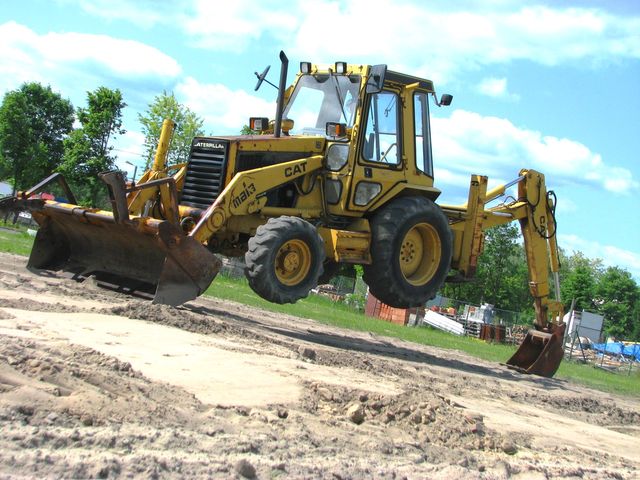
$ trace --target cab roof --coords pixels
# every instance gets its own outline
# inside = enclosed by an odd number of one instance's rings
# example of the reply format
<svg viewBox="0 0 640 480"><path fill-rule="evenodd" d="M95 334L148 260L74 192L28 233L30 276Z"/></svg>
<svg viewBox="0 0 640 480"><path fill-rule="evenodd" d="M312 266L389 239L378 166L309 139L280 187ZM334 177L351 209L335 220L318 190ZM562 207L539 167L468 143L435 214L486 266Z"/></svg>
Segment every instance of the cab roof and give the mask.
<svg viewBox="0 0 640 480"><path fill-rule="evenodd" d="M387 70L385 78L385 81L397 83L404 85L409 85L417 83L419 84L419 88L431 92L435 92L433 82L429 80L393 71Z"/></svg>

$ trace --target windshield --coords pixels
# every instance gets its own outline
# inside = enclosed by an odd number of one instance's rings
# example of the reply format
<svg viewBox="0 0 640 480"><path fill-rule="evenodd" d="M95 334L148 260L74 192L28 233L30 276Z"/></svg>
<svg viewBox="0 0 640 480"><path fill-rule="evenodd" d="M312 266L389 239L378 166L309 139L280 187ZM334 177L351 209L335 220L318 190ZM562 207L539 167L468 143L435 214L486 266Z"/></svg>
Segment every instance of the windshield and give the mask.
<svg viewBox="0 0 640 480"><path fill-rule="evenodd" d="M353 126L360 84L360 75L338 75L318 74L301 76L284 111L284 117L294 121L294 127L291 133L311 135L324 135L326 122L346 123L348 127Z"/></svg>

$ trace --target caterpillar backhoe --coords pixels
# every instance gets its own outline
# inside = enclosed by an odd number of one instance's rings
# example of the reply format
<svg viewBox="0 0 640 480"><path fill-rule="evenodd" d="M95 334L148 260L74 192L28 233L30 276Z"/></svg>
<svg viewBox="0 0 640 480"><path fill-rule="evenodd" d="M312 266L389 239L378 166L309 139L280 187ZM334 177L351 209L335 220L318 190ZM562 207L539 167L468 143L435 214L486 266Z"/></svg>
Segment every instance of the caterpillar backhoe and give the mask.
<svg viewBox="0 0 640 480"><path fill-rule="evenodd" d="M113 207L110 212L79 206L62 176L56 173L30 190L1 201L4 210L29 209L40 226L28 264L36 269L64 269L81 276L91 275L133 289L151 285L155 303L178 305L205 292L221 267L216 254L245 257L247 282L259 296L276 303L296 302L343 264L361 264L371 293L388 305L405 308L422 305L436 294L446 280L465 280L474 275L486 228L516 220L521 224L529 267L530 290L535 302L535 325L508 364L529 373L552 377L562 359L562 308L559 300L550 300L549 269L555 274L555 293L559 292L557 246L555 240L555 196L546 190L544 175L532 170L521 170L516 181L487 191L487 176L472 175L467 204L456 206L435 203L441 192L434 185L429 118L430 96L437 107L449 105L453 97L445 94L438 100L432 81L388 70L385 65L354 65L338 62L326 67L303 62L292 86L286 86L288 60L282 51L278 90L275 120L257 117L249 119L253 135L194 137L188 162L168 167L166 161L174 123L166 119L152 166L135 185L127 182L119 170L102 174ZM59 182L65 193L65 202L36 199L32 195L53 182ZM268 69L258 76L257 90L266 79ZM489 202L506 198L512 199L489 208ZM505 197L512 187L518 191L513 197Z"/></svg>

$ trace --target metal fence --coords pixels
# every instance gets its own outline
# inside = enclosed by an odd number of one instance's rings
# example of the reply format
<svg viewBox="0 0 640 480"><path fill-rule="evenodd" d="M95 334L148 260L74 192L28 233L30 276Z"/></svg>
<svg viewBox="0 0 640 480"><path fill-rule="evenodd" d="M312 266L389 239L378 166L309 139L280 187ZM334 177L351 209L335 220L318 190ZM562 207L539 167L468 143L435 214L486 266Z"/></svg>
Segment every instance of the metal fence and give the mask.
<svg viewBox="0 0 640 480"><path fill-rule="evenodd" d="M612 372L630 375L635 374L640 374L640 345L614 341L603 340L602 327L586 325L581 322L581 312L570 312L567 319L569 327L564 340L565 356L567 360L590 365Z"/></svg>
<svg viewBox="0 0 640 480"><path fill-rule="evenodd" d="M222 262L222 266L219 273L225 276L236 279L245 277L244 269L245 267L244 259L241 257L231 257L219 256Z"/></svg>
<svg viewBox="0 0 640 480"><path fill-rule="evenodd" d="M491 305L481 305L440 296L436 296L433 300L427 302L426 307L462 324L466 335L477 337L481 337L483 332L483 325L490 326L490 338L494 338L493 332L497 332L496 341L518 344L523 340L526 333L533 323L533 318L532 314L495 308Z"/></svg>

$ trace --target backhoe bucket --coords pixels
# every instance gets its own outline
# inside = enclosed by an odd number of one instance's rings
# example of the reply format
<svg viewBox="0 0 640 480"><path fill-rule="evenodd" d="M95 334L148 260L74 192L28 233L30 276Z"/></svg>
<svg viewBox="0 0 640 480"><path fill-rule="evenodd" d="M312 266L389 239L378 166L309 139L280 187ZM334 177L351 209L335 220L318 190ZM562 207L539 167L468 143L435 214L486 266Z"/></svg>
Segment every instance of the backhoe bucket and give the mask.
<svg viewBox="0 0 640 480"><path fill-rule="evenodd" d="M564 352L563 345L563 341L566 324L552 325L545 330L549 331L530 330L522 343L516 352L506 363L508 366L524 373L533 374L550 378L555 374L563 358Z"/></svg>
<svg viewBox="0 0 640 480"><path fill-rule="evenodd" d="M82 275L95 274L96 278L127 289L155 292L153 302L175 306L195 298L206 290L220 269L221 262L201 244L183 233L180 227L167 221L137 217L118 222L111 212L97 211L51 201L46 201L41 209L31 212L40 225L27 267L42 269L60 269Z"/></svg>

